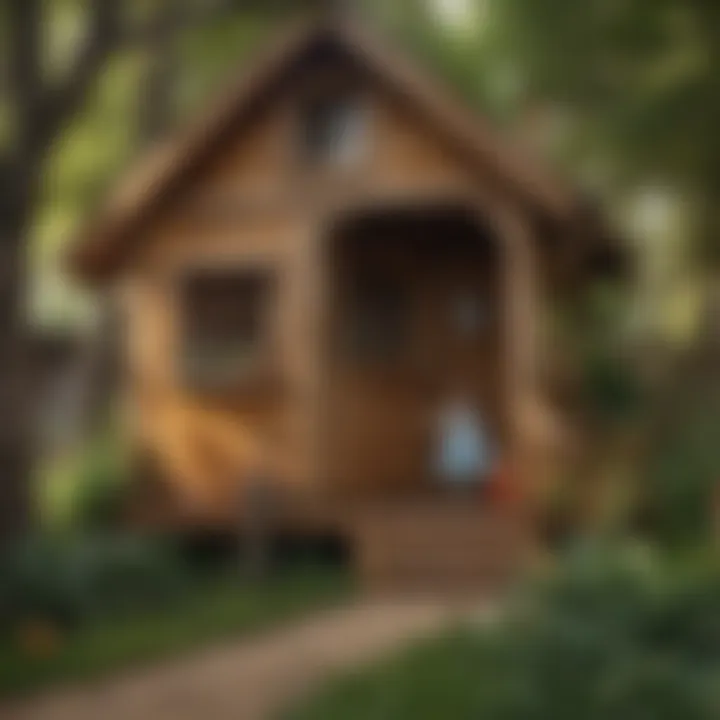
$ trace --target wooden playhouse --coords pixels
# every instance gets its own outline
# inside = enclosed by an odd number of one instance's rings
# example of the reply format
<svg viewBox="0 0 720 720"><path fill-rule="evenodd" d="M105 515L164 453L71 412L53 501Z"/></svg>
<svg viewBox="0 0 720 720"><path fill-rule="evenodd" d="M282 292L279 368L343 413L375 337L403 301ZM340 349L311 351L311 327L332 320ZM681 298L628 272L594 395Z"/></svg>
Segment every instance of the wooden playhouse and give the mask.
<svg viewBox="0 0 720 720"><path fill-rule="evenodd" d="M350 538L364 572L377 580L405 575L486 577L491 566L508 566L511 540L531 528L533 490L562 458L562 415L553 405L543 374L543 311L551 298L571 296L610 247L579 194L517 151L428 77L357 22L335 17L287 28L198 121L151 152L120 186L72 249L72 271L114 298L123 321L123 388L136 446L147 472L136 509L145 522L218 527L237 524L245 488L260 476L272 482L286 524L334 530ZM439 486L433 473L433 426L438 404L451 392L462 392L482 413L499 454L495 482L512 483L513 502L498 503L497 493L456 497Z"/></svg>

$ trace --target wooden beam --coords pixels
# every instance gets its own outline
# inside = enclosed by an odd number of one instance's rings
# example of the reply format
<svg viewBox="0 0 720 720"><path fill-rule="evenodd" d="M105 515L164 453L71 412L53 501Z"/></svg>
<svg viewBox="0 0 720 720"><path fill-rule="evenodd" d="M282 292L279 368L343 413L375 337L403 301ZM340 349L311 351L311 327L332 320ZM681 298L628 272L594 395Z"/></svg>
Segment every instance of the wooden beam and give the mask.
<svg viewBox="0 0 720 720"><path fill-rule="evenodd" d="M316 487L324 480L323 413L326 375L327 245L322 212L310 213L310 219L298 223L299 236L294 243L287 267L286 295L283 299L282 322L288 375L291 389L291 400L288 407L291 443L293 447L294 468L289 468L301 489Z"/></svg>
<svg viewBox="0 0 720 720"><path fill-rule="evenodd" d="M496 198L492 203L483 202L483 216L494 228L500 248L501 277L503 305L504 342L502 350L505 356L505 382L506 414L511 472L523 489L522 493L529 504L537 486L539 473L537 440L532 427L532 409L537 406L541 393L539 385L539 329L541 300L539 282L540 268L531 218L514 204Z"/></svg>

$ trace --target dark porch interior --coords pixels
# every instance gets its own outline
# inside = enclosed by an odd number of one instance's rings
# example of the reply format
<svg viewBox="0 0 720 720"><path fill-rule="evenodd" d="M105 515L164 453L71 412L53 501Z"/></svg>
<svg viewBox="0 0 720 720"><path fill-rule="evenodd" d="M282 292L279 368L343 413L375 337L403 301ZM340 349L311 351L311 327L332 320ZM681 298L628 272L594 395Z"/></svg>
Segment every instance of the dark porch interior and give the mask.
<svg viewBox="0 0 720 720"><path fill-rule="evenodd" d="M461 397L479 413L500 456L504 438L501 283L498 246L492 235L469 210L459 207L415 208L375 210L343 220L335 227L330 244L331 309L328 357L329 374L327 442L330 486L350 495L381 497L421 493L437 487L434 465L436 422L439 410L448 399Z"/></svg>

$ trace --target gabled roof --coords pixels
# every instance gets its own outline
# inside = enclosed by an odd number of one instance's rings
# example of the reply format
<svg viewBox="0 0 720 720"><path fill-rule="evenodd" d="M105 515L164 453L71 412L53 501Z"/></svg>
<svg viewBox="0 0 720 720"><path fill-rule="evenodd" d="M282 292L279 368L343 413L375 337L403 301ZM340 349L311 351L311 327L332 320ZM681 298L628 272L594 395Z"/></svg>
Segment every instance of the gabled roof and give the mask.
<svg viewBox="0 0 720 720"><path fill-rule="evenodd" d="M71 272L86 280L98 280L111 274L122 262L131 246L135 230L162 201L179 188L186 178L216 147L227 131L248 115L256 99L299 58L317 42L333 43L401 92L449 139L462 148L464 157L484 172L494 174L500 182L541 216L558 223L572 222L582 209L581 195L515 149L485 120L470 111L429 75L417 68L398 52L355 21L342 18L297 22L284 30L249 67L240 80L220 98L220 102L179 133L171 137L143 158L131 171L73 245L69 256Z"/></svg>

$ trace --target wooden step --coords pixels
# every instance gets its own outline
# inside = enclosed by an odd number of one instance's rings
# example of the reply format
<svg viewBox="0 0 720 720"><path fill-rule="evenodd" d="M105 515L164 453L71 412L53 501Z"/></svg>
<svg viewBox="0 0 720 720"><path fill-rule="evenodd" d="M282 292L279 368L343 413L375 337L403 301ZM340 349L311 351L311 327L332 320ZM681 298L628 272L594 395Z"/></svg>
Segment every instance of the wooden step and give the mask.
<svg viewBox="0 0 720 720"><path fill-rule="evenodd" d="M527 534L517 520L492 509L459 502L427 502L370 507L357 514L352 527L352 539L357 565L365 585L370 589L413 588L433 590L478 589L497 588L518 576L529 554L529 544Z"/></svg>

